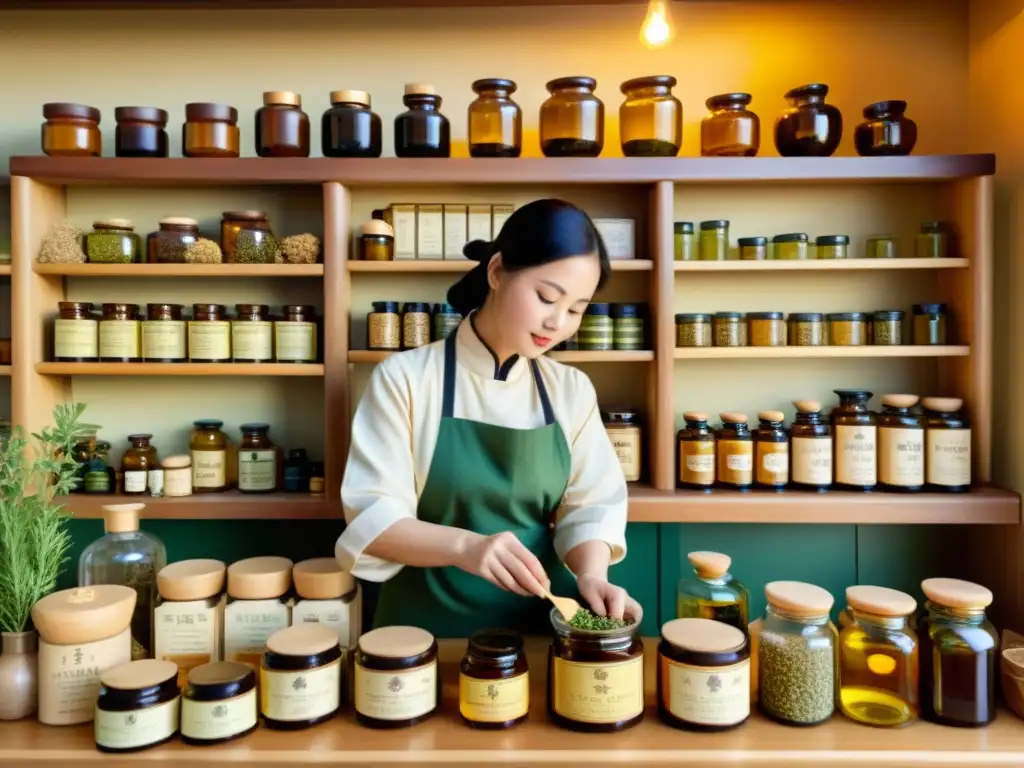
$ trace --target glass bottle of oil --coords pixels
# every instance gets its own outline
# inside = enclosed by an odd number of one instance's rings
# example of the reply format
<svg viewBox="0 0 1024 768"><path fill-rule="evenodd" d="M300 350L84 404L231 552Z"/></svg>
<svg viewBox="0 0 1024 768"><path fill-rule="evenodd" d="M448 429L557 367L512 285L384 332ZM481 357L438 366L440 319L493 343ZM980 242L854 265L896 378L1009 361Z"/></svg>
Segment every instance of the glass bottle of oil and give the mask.
<svg viewBox="0 0 1024 768"><path fill-rule="evenodd" d="M694 570L694 577L680 579L677 591L677 618L700 618L718 621L732 625L746 632L749 600L749 593L745 586L729 573L731 559L728 555L709 551L696 551L688 554L688 559Z"/></svg>

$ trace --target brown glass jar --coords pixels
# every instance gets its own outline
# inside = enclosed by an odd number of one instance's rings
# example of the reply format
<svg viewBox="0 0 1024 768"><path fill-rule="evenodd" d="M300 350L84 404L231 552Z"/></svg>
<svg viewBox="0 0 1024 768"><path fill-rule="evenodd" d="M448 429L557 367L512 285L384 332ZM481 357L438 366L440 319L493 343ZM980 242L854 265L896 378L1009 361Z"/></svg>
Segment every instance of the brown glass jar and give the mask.
<svg viewBox="0 0 1024 768"><path fill-rule="evenodd" d="M190 436L190 451L192 467L192 489L194 493L226 492L230 485L228 473L228 438L221 429L223 421L216 419L202 419L193 422L194 429Z"/></svg>
<svg viewBox="0 0 1024 768"><path fill-rule="evenodd" d="M598 157L603 149L604 135L604 104L594 93L597 83L595 79L587 77L565 77L550 81L545 85L551 95L542 105L540 111L540 140L542 153L548 157Z"/></svg>
<svg viewBox="0 0 1024 768"><path fill-rule="evenodd" d="M135 434L127 436L131 446L125 452L122 458L121 468L123 475L123 493L129 495L143 495L147 492L148 484L148 472L160 466L156 449L150 443L153 436L149 434Z"/></svg>
<svg viewBox="0 0 1024 768"><path fill-rule="evenodd" d="M282 318L274 321L274 345L277 363L314 363L318 360L319 332L315 308L309 305L283 305L282 310Z"/></svg>
<svg viewBox="0 0 1024 768"><path fill-rule="evenodd" d="M427 630L405 626L379 627L359 637L354 656L354 671L353 702L357 721L366 727L388 729L408 727L424 721L436 712L441 700L441 678L438 668L438 645L436 640Z"/></svg>
<svg viewBox="0 0 1024 768"><path fill-rule="evenodd" d="M877 483L877 415L867 407L873 393L863 390L833 390L840 399L840 404L831 411L830 419L834 437L834 450L833 459L835 488L843 490L872 491Z"/></svg>
<svg viewBox="0 0 1024 768"><path fill-rule="evenodd" d="M149 234L147 240L148 262L153 263L186 263L185 252L199 239L199 227L196 219L187 217L165 217L159 221L159 230Z"/></svg>
<svg viewBox="0 0 1024 768"><path fill-rule="evenodd" d="M824 84L810 84L789 90L784 97L791 105L775 123L775 144L780 155L787 157L797 157L804 156L825 157L831 156L837 148L842 137L843 125L842 115L838 108L825 102L830 87Z"/></svg>
<svg viewBox="0 0 1024 768"><path fill-rule="evenodd" d="M753 484L754 476L754 452L753 437L747 425L747 415L735 412L727 412L720 414L722 425L716 435L717 473L716 481L718 486L723 488L744 491L749 490Z"/></svg>
<svg viewBox="0 0 1024 768"><path fill-rule="evenodd" d="M829 343L833 346L862 346L868 344L868 317L866 313L856 312L849 313L827 313Z"/></svg>
<svg viewBox="0 0 1024 768"><path fill-rule="evenodd" d="M778 491L784 490L789 480L789 440L784 423L784 414L780 411L764 411L759 414L759 424L755 444L755 479L757 487Z"/></svg>
<svg viewBox="0 0 1024 768"><path fill-rule="evenodd" d="M225 263L263 264L273 264L278 248L278 243L272 232L267 214L262 211L227 211L222 213L221 230L221 247Z"/></svg>
<svg viewBox="0 0 1024 768"><path fill-rule="evenodd" d="M908 102L900 100L874 102L863 109L865 121L857 126L855 130L854 143L857 153L862 156L895 156L911 154L917 140L917 126L915 122L904 115Z"/></svg>
<svg viewBox="0 0 1024 768"><path fill-rule="evenodd" d="M308 116L301 108L301 95L292 92L282 91L270 91L263 94L263 106L257 110L255 117L255 142L257 155L261 157L308 157L310 152L310 122Z"/></svg>
<svg viewBox="0 0 1024 768"><path fill-rule="evenodd" d="M279 471L279 450L269 438L269 425L264 423L248 423L240 425L241 437L238 449L238 491L244 493L271 493L277 490Z"/></svg>
<svg viewBox="0 0 1024 768"><path fill-rule="evenodd" d="M822 418L821 405L815 401L795 401L796 415L791 427L790 458L792 486L798 489L822 492L830 488L833 481L833 444L830 424Z"/></svg>
<svg viewBox="0 0 1024 768"><path fill-rule="evenodd" d="M679 473L678 477L679 487L706 492L710 492L715 484L716 442L715 436L708 424L708 414L700 412L685 412L683 416L685 426L677 434L679 465Z"/></svg>
<svg viewBox="0 0 1024 768"><path fill-rule="evenodd" d="M185 107L186 120L182 130L182 153L184 157L220 157L237 158L240 154L240 131L237 124L238 117L237 110L229 105L216 103L187 103Z"/></svg>
<svg viewBox="0 0 1024 768"><path fill-rule="evenodd" d="M620 133L622 150L625 157L675 157L681 148L683 111L681 102L672 94L671 89L677 85L677 78L666 75L635 78L621 84L620 89L626 97L619 110Z"/></svg>
<svg viewBox="0 0 1024 768"><path fill-rule="evenodd" d="M96 362L98 358L98 323L93 311L93 304L86 302L58 302L59 315L54 322L54 360L58 362Z"/></svg>
<svg viewBox="0 0 1024 768"><path fill-rule="evenodd" d="M188 323L188 345L189 361L195 363L215 363L231 361L231 324L227 319L225 305L213 304L193 304L193 317Z"/></svg>
<svg viewBox="0 0 1024 768"><path fill-rule="evenodd" d="M922 419L911 411L920 402L917 395L883 395L882 410L877 419L878 451L878 482L881 489L898 492L915 492L923 489L925 481L924 450L925 446L924 431Z"/></svg>
<svg viewBox="0 0 1024 768"><path fill-rule="evenodd" d="M371 98L369 92L357 90L331 91L330 98L332 106L324 112L321 122L322 134L322 152L325 157L344 158L373 158L380 157L382 150L382 123L380 117L371 108Z"/></svg>
<svg viewBox="0 0 1024 768"><path fill-rule="evenodd" d="M168 136L166 128L168 120L168 114L165 110L153 107L116 107L115 112L116 127L115 132L115 156L120 157L168 157Z"/></svg>
<svg viewBox="0 0 1024 768"><path fill-rule="evenodd" d="M182 317L182 304L147 304L147 319L141 323L141 337L142 357L145 362L183 362L187 359L186 324Z"/></svg>
<svg viewBox="0 0 1024 768"><path fill-rule="evenodd" d="M786 346L787 330L783 312L755 312L746 314L747 329L748 333L747 337L751 346L766 347L775 347Z"/></svg>
<svg viewBox="0 0 1024 768"><path fill-rule="evenodd" d="M232 361L240 363L268 363L273 361L273 323L270 319L269 305L243 304L236 304L236 316L231 322L231 339Z"/></svg>
<svg viewBox="0 0 1024 768"><path fill-rule="evenodd" d="M316 624L287 626L268 636L260 667L260 712L267 729L295 731L310 728L334 717L340 708L342 658L343 654L335 630Z"/></svg>
<svg viewBox="0 0 1024 768"><path fill-rule="evenodd" d="M141 323L138 312L138 304L104 303L102 310L102 317L99 323L98 335L99 357L101 362L120 362L124 363L141 361Z"/></svg>
<svg viewBox="0 0 1024 768"><path fill-rule="evenodd" d="M471 727L486 730L504 730L523 722L528 716L530 696L528 666L522 634L509 630L484 630L474 633L469 639L467 649L460 664L459 687L459 706L461 718Z"/></svg>
<svg viewBox="0 0 1024 768"><path fill-rule="evenodd" d="M471 157L519 157L522 149L522 111L518 104L510 98L517 89L516 83L507 79L491 78L473 81L472 88L477 97L468 108L468 132L469 150Z"/></svg>
<svg viewBox="0 0 1024 768"><path fill-rule="evenodd" d="M390 261L394 259L394 231L391 225L384 221L376 219L367 220L362 226L361 230L359 254L361 259L371 261Z"/></svg>
<svg viewBox="0 0 1024 768"><path fill-rule="evenodd" d="M102 138L99 126L101 119L101 112L94 107L71 103L45 103L43 107L43 115L46 121L41 127L42 149L47 156L100 156L102 152Z"/></svg>
<svg viewBox="0 0 1024 768"><path fill-rule="evenodd" d="M925 442L926 456L925 461L926 483L929 490L954 493L969 491L972 481L971 428L962 410L964 400L957 398L925 397L921 403L924 409Z"/></svg>
<svg viewBox="0 0 1024 768"><path fill-rule="evenodd" d="M757 156L760 144L760 121L757 115L747 108L753 99L750 93L727 93L710 97L705 103L709 113L701 122L701 156Z"/></svg>
<svg viewBox="0 0 1024 768"><path fill-rule="evenodd" d="M398 115L394 120L395 152L397 157L419 158L450 157L450 122L440 111L443 100L433 85L422 83L414 83L405 85L403 103L408 110Z"/></svg>

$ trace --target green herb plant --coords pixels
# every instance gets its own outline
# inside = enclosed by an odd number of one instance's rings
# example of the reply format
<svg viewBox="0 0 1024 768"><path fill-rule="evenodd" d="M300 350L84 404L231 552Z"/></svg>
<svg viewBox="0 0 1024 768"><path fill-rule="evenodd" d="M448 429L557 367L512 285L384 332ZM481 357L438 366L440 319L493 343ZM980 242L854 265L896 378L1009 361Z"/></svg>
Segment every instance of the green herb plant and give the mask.
<svg viewBox="0 0 1024 768"><path fill-rule="evenodd" d="M599 616L584 608L580 608L569 621L570 626L577 629L590 630L604 630L619 629L628 626L633 623L631 620L623 619L618 619L608 616Z"/></svg>
<svg viewBox="0 0 1024 768"><path fill-rule="evenodd" d="M59 404L54 411L54 425L32 435L35 445L30 445L21 427L16 427L7 443L0 448L0 631L13 633L26 631L32 606L40 599L54 590L70 545L70 535L66 528L67 514L58 499L70 493L79 466L74 457L75 444L99 428L80 422L85 404Z"/></svg>

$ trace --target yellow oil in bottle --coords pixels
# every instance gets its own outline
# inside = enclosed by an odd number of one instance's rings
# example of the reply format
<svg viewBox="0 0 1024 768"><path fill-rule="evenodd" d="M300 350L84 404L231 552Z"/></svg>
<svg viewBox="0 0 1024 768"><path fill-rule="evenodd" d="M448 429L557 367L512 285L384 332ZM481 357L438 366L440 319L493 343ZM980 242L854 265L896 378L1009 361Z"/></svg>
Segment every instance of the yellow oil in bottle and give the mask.
<svg viewBox="0 0 1024 768"><path fill-rule="evenodd" d="M723 622L747 632L749 595L745 587L728 572L732 560L726 555L714 552L701 551L689 553L688 558L695 573L691 576L680 580L677 589L677 618L701 618Z"/></svg>
<svg viewBox="0 0 1024 768"><path fill-rule="evenodd" d="M856 622L842 630L840 641L840 703L843 713L852 719L870 725L888 727L902 726L918 717L918 661L915 638L904 630L892 633L883 628L870 627L866 630Z"/></svg>

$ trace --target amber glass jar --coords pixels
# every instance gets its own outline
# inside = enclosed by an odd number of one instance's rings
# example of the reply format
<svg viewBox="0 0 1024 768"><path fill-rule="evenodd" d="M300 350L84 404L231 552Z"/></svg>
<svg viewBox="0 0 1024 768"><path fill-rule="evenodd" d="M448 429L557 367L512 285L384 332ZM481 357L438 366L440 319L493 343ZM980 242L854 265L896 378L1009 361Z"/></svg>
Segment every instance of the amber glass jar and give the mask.
<svg viewBox="0 0 1024 768"><path fill-rule="evenodd" d="M58 362L96 362L98 358L98 323L93 311L93 304L86 302L58 302L59 316L55 319L54 330L54 360Z"/></svg>
<svg viewBox="0 0 1024 768"><path fill-rule="evenodd" d="M141 362L141 326L137 304L104 303L102 310L102 317L99 323L99 357L101 362Z"/></svg>
<svg viewBox="0 0 1024 768"><path fill-rule="evenodd" d="M882 410L877 419L878 431L878 481L881 488L888 491L907 492L921 491L924 487L925 475L924 448L925 444L922 419L911 411L920 399L915 395L896 395L885 395L882 399Z"/></svg>
<svg viewBox="0 0 1024 768"><path fill-rule="evenodd" d="M249 423L240 425L241 437L238 449L238 490L243 493L270 493L277 490L279 470L279 450L269 438L269 425L264 423Z"/></svg>
<svg viewBox="0 0 1024 768"><path fill-rule="evenodd" d="M437 711L441 698L441 678L438 668L438 643L431 633L419 628L404 626L389 626L375 629L362 635L358 640L354 657L354 672L353 701L357 721L364 726L387 729L407 727L423 722Z"/></svg>
<svg viewBox="0 0 1024 768"><path fill-rule="evenodd" d="M283 318L274 321L274 345L277 362L300 363L315 363L318 357L319 333L315 308L309 305L283 305L282 310Z"/></svg>
<svg viewBox="0 0 1024 768"><path fill-rule="evenodd" d="M548 157L598 157L603 149L604 135L604 103L594 94L597 84L595 79L587 77L565 77L550 81L545 85L551 95L542 105L540 111L540 140L542 153Z"/></svg>
<svg viewBox="0 0 1024 768"><path fill-rule="evenodd" d="M790 463L789 448L789 440L784 423L784 414L780 411L764 411L759 414L759 423L755 444L755 479L757 487L778 491L784 490L789 480Z"/></svg>
<svg viewBox="0 0 1024 768"><path fill-rule="evenodd" d="M342 652L337 634L331 629L315 623L281 628L268 637L260 666L260 709L264 724L268 729L295 731L309 728L333 718L340 707L341 691Z"/></svg>
<svg viewBox="0 0 1024 768"><path fill-rule="evenodd" d="M236 304L236 316L231 322L231 339L232 361L240 363L266 363L273 361L273 323L270 318L270 310L268 305L245 304Z"/></svg>
<svg viewBox="0 0 1024 768"><path fill-rule="evenodd" d="M477 97L468 108L468 132L469 150L471 157L519 157L522 149L522 109L510 97L517 89L516 83L508 79L490 78L473 81L472 88Z"/></svg>
<svg viewBox="0 0 1024 768"><path fill-rule="evenodd" d="M192 487L194 493L222 492L228 490L229 482L227 470L228 456L228 441L225 433L220 430L224 422L216 419L203 419L193 422L194 429L190 437L190 451L192 459Z"/></svg>
<svg viewBox="0 0 1024 768"><path fill-rule="evenodd" d="M929 489L944 492L967 492L971 483L971 431L969 423L962 412L963 401L958 398L927 397L922 400L925 416L925 442L926 456L925 460L926 480Z"/></svg>
<svg viewBox="0 0 1024 768"><path fill-rule="evenodd" d="M678 479L680 487L707 492L711 491L715 483L716 443L715 435L708 425L708 414L700 412L688 412L683 414L685 426L677 434L679 465Z"/></svg>
<svg viewBox="0 0 1024 768"><path fill-rule="evenodd" d="M868 408L868 402L872 396L872 392L861 390L833 390L840 399L840 404L831 411L830 420L834 436L834 451L833 460L835 484L838 489L865 491L873 490L877 482L877 415Z"/></svg>
<svg viewBox="0 0 1024 768"><path fill-rule="evenodd" d="M123 493L129 495L142 495L146 493L147 489L148 472L160 466L156 449L150 442L153 436L149 434L135 434L127 436L131 446L123 454L121 467L123 475Z"/></svg>
<svg viewBox="0 0 1024 768"><path fill-rule="evenodd" d="M116 125L115 132L115 156L120 157L168 157L168 136L166 128L168 120L168 114L165 110L153 107L116 107L115 112Z"/></svg>
<svg viewBox="0 0 1024 768"><path fill-rule="evenodd" d="M824 102L830 88L824 84L811 84L789 90L784 97L791 105L775 123L775 144L780 155L788 157L807 156L823 157L832 156L839 144L842 136L843 122L839 108Z"/></svg>
<svg viewBox="0 0 1024 768"><path fill-rule="evenodd" d="M677 85L677 78L670 76L662 75L635 78L622 83L620 87L626 98L620 107L619 116L622 151L626 157L675 157L681 148L683 111L681 102L672 94L671 89Z"/></svg>
<svg viewBox="0 0 1024 768"><path fill-rule="evenodd" d="M753 438L747 424L747 416L741 413L727 412L720 414L722 425L716 434L717 471L716 484L723 488L748 491L754 483L754 451Z"/></svg>
<svg viewBox="0 0 1024 768"><path fill-rule="evenodd" d="M147 362L183 362L187 359L186 324L182 317L182 304L147 304L147 319L141 323L141 343L143 360Z"/></svg>
<svg viewBox="0 0 1024 768"><path fill-rule="evenodd" d="M308 116L301 108L301 95L292 92L282 91L270 91L263 94L263 106L257 110L255 117L255 135L256 153L261 157L308 157L310 152L310 122Z"/></svg>
<svg viewBox="0 0 1024 768"><path fill-rule="evenodd" d="M376 219L372 219L365 222L361 228L359 255L361 259L371 261L390 261L394 259L394 231L391 225L384 221Z"/></svg>
<svg viewBox="0 0 1024 768"><path fill-rule="evenodd" d="M186 121L183 126L182 137L182 154L186 157L221 157L238 158L240 153L240 133L237 123L238 115L236 109L228 105L216 103L187 103L185 107Z"/></svg>
<svg viewBox="0 0 1024 768"><path fill-rule="evenodd" d="M159 230L148 235L147 241L148 261L152 263L185 263L185 251L199 239L199 227L196 219L185 217L167 217L159 220Z"/></svg>
<svg viewBox="0 0 1024 768"><path fill-rule="evenodd" d="M856 312L849 313L827 313L829 343L833 346L862 346L868 344L868 318L866 313Z"/></svg>
<svg viewBox="0 0 1024 768"><path fill-rule="evenodd" d="M70 103L45 103L43 107L43 115L46 121L42 127L42 148L45 154L52 156L100 156L102 152L102 138L99 126L101 119L101 112L94 107Z"/></svg>
<svg viewBox="0 0 1024 768"><path fill-rule="evenodd" d="M805 260L810 257L808 236L804 233L787 233L773 236L773 258L780 260Z"/></svg>
<svg viewBox="0 0 1024 768"><path fill-rule="evenodd" d="M440 111L443 100L433 85L418 83L406 84L403 102L408 111L398 115L394 120L395 151L396 157L422 158L450 157L450 125L448 120Z"/></svg>
<svg viewBox="0 0 1024 768"><path fill-rule="evenodd" d="M266 264L274 263L278 247L278 243L272 232L270 223L265 211L229 211L222 213L221 230L221 247L225 263Z"/></svg>
<svg viewBox="0 0 1024 768"><path fill-rule="evenodd" d="M705 103L709 113L701 122L701 156L756 156L759 150L760 140L760 121L757 115L747 108L753 99L750 93L727 93L710 97Z"/></svg>
<svg viewBox="0 0 1024 768"><path fill-rule="evenodd" d="M740 238L737 240L740 256L740 260L766 260L768 256L767 251L767 238L762 236Z"/></svg>
<svg viewBox="0 0 1024 768"><path fill-rule="evenodd" d="M550 720L557 725L571 730L595 733L620 731L638 724L644 718L644 704L643 643L640 635L641 615L627 617L633 621L622 628L605 630L587 630L571 627L556 609L552 609L550 616L554 634L548 657L547 707Z"/></svg>
<svg viewBox="0 0 1024 768"><path fill-rule="evenodd" d="M346 158L373 158L380 157L382 150L382 121L378 114L372 111L370 94L366 91L354 90L331 91L330 97L331 107L324 112L321 122L322 136L322 152L325 157Z"/></svg>
<svg viewBox="0 0 1024 768"><path fill-rule="evenodd" d="M188 350L190 362L210 363L231 362L231 338L230 321L227 320L225 306L217 304L193 304L193 318L188 323Z"/></svg>
<svg viewBox="0 0 1024 768"><path fill-rule="evenodd" d="M904 115L908 102L900 100L876 102L863 109L865 121L857 126L855 130L854 142L857 153L862 156L910 155L917 141L917 126L915 122Z"/></svg>
<svg viewBox="0 0 1024 768"><path fill-rule="evenodd" d="M517 632L509 630L483 630L472 634L460 665L459 686L459 705L461 718L471 727L479 729L503 730L522 722L527 718L530 698L527 657L523 647L523 637Z"/></svg>
<svg viewBox="0 0 1024 768"><path fill-rule="evenodd" d="M792 485L798 489L818 491L825 491L831 486L833 478L833 444L830 424L822 418L821 405L814 401L795 401L796 416L791 428L790 460Z"/></svg>

